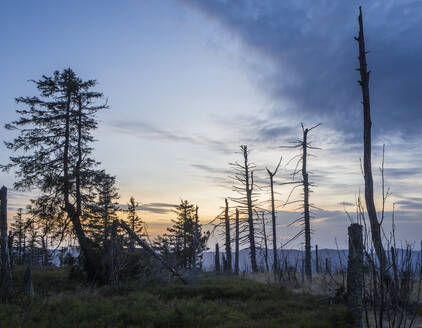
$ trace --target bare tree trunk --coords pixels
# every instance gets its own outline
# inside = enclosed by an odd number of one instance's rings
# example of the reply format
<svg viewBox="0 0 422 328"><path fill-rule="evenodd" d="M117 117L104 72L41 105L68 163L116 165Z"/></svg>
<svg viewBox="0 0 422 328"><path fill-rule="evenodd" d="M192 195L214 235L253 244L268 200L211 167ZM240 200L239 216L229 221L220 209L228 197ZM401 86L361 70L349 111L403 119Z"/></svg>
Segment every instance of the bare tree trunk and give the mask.
<svg viewBox="0 0 422 328"><path fill-rule="evenodd" d="M363 243L362 226L356 223L349 226L348 230L349 238L349 253L348 262L347 283L348 303L348 307L353 321L352 326L354 328L363 328L362 317L362 312L363 288L364 284L363 261Z"/></svg>
<svg viewBox="0 0 422 328"><path fill-rule="evenodd" d="M0 194L1 208L0 212L1 242L1 278L2 280L1 289L3 296L7 296L13 292L13 286L11 269L9 252L8 247L8 237L7 210L7 189L4 185L0 190Z"/></svg>
<svg viewBox="0 0 422 328"><path fill-rule="evenodd" d="M275 273L278 268L278 264L277 243L276 222L275 204L274 191L274 177L276 174L278 170L281 163L282 158L280 156L280 160L274 172L271 172L267 167L266 169L268 174L270 178L271 201L271 207L272 223L273 245L273 273L274 271Z"/></svg>
<svg viewBox="0 0 422 328"><path fill-rule="evenodd" d="M273 243L273 271L276 272L278 265L277 243L276 222L275 207L274 196L273 179L273 175L270 175L271 193L271 205L272 223Z"/></svg>
<svg viewBox="0 0 422 328"><path fill-rule="evenodd" d="M239 212L238 208L236 208L235 227L235 269L235 274L238 275L239 273Z"/></svg>
<svg viewBox="0 0 422 328"><path fill-rule="evenodd" d="M265 266L267 270L267 272L270 272L270 267L268 265L268 248L267 237L267 233L265 227L265 222L264 213L262 213L262 226L264 234L264 240L265 252L264 256L265 262Z"/></svg>
<svg viewBox="0 0 422 328"><path fill-rule="evenodd" d="M220 258L219 245L220 244L216 243L215 248L215 269L216 273L220 273L221 269L220 262Z"/></svg>
<svg viewBox="0 0 422 328"><path fill-rule="evenodd" d="M382 243L381 228L381 223L378 221L376 209L374 202L373 179L371 161L371 127L372 125L371 118L369 88L369 73L367 70L366 54L363 25L362 11L360 6L359 23L359 34L357 38L355 37L359 44L359 60L360 66L359 70L361 78L359 82L362 92L363 115L364 123L364 156L363 165L365 185L365 199L368 216L370 223L372 240L380 265L381 273L387 266L387 257Z"/></svg>
<svg viewBox="0 0 422 328"><path fill-rule="evenodd" d="M265 219L264 212L262 212L262 225L263 229L264 245L264 259L266 267L266 271L269 272L268 257L268 250L267 237L266 232Z"/></svg>
<svg viewBox="0 0 422 328"><path fill-rule="evenodd" d="M13 235L12 231L9 231L8 238L8 247L10 263L11 271L14 264L13 246L14 235Z"/></svg>
<svg viewBox="0 0 422 328"><path fill-rule="evenodd" d="M312 278L312 266L311 243L310 216L309 205L309 183L307 169L307 148L308 144L307 141L307 137L309 129L303 127L303 141L302 145L303 149L302 156L302 171L304 194L304 222L305 244L305 272L306 276L310 281Z"/></svg>
<svg viewBox="0 0 422 328"><path fill-rule="evenodd" d="M318 249L318 245L315 245L315 254L316 268L315 266L316 270L316 273L319 274L320 272L319 257Z"/></svg>
<svg viewBox="0 0 422 328"><path fill-rule="evenodd" d="M231 244L230 227L229 212L229 208L227 199L225 199L225 232L226 238L225 243L226 263L224 270L228 272L232 272L232 259Z"/></svg>
<svg viewBox="0 0 422 328"><path fill-rule="evenodd" d="M248 154L247 145L243 145L241 148L243 152L244 159L245 175L245 185L247 198L248 220L249 233L250 251L251 264L253 272L257 272L258 268L256 258L255 234L254 229L253 215L252 196L254 182L253 179L253 171L249 172Z"/></svg>

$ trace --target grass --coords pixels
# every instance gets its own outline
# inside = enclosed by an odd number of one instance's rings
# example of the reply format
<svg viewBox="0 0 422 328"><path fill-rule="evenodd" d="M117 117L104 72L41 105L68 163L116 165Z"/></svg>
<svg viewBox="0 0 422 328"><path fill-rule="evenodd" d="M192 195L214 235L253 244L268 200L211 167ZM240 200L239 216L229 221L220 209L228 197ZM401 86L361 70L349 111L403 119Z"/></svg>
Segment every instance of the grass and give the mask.
<svg viewBox="0 0 422 328"><path fill-rule="evenodd" d="M143 327L284 327L289 328L346 327L346 309L341 305L329 306L327 300L321 297L303 293L298 294L281 288L274 284L266 284L246 279L234 277L206 277L188 285L175 284L163 285L144 285L133 283L120 288L104 287L94 287L84 284L68 282L65 271L61 269L52 270L34 270L33 277L36 296L31 300L17 293L7 304L0 307L1 327ZM14 274L15 285L21 285L23 270L19 267Z"/></svg>

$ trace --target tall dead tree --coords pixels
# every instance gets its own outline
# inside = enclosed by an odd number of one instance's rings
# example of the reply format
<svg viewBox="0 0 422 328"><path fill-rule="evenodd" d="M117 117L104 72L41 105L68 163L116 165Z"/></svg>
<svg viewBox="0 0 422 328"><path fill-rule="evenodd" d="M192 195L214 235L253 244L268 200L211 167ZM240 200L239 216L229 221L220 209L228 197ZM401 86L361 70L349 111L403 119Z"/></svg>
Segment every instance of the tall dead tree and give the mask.
<svg viewBox="0 0 422 328"><path fill-rule="evenodd" d="M7 208L7 189L4 185L0 190L0 213L1 245L1 280L2 278L1 287L2 295L6 296L13 292L13 286L12 279L11 266L8 246L8 241Z"/></svg>
<svg viewBox="0 0 422 328"><path fill-rule="evenodd" d="M235 221L235 267L234 265L235 274L238 275L239 273L239 212L238 208L236 208Z"/></svg>
<svg viewBox="0 0 422 328"><path fill-rule="evenodd" d="M281 156L278 164L273 172L271 172L267 167L266 170L270 178L270 182L271 204L271 208L272 226L273 248L273 269L274 273L277 270L278 266L277 244L276 222L275 204L274 191L274 176L276 175L282 160Z"/></svg>
<svg viewBox="0 0 422 328"><path fill-rule="evenodd" d="M226 263L224 270L228 272L232 272L232 257L231 246L230 225L229 210L228 201L229 200L225 199L225 245Z"/></svg>
<svg viewBox="0 0 422 328"><path fill-rule="evenodd" d="M258 269L256 255L255 232L253 210L255 201L256 201L254 193L254 171L255 165L250 163L248 157L248 149L246 145L242 145L240 148L243 156L243 164L237 163L239 162L229 164L234 168L235 173L234 180L238 185L233 185L233 191L237 192L241 197L232 197L231 199L239 205L240 209L245 216L247 216L246 227L245 232L247 232L245 238L249 244L250 255L252 271L257 273Z"/></svg>
<svg viewBox="0 0 422 328"><path fill-rule="evenodd" d="M302 160L302 167L301 171L302 175L303 193L303 199L304 221L305 247L305 273L307 278L311 280L312 278L312 265L311 242L310 212L309 192L310 184L309 180L309 176L307 168L307 159L309 155L308 150L310 148L314 148L316 147L311 147L308 141L308 133L313 129L319 126L320 124L316 125L309 129L305 128L303 124L301 124L303 133L303 139L301 143L302 153L301 162Z"/></svg>
<svg viewBox="0 0 422 328"><path fill-rule="evenodd" d="M309 200L309 184L307 168L307 137L309 130L304 128L302 124L303 134L303 142L302 165L303 188L304 190L304 222L305 244L305 270L306 276L310 279L312 278L312 274L311 263L312 263L311 256L311 236L310 223Z"/></svg>
<svg viewBox="0 0 422 328"><path fill-rule="evenodd" d="M315 208L315 206L310 203L309 195L310 189L313 185L309 179L309 174L307 164L308 157L310 156L309 149L321 149L312 146L308 139L309 132L321 125L318 124L310 128L305 128L302 122L301 125L303 134L302 138L295 141L293 146L288 146L285 148L296 148L301 152L292 158L298 158L295 169L292 174L294 180L295 176L301 173L302 179L301 181L294 181L290 183L295 185L289 195L285 204L301 202L303 205L299 207L303 209L302 216L294 220L289 226L298 223L300 223L303 227L296 235L287 242L284 246L303 235L305 236L305 247L304 270L306 276L308 280L312 280L312 264L311 241L311 226L310 222L311 218L311 213L310 208ZM303 189L303 199L298 201L289 201L290 198L294 190L301 186Z"/></svg>
<svg viewBox="0 0 422 328"><path fill-rule="evenodd" d="M360 73L361 80L357 82L360 84L362 93L363 114L364 126L364 134L363 138L364 144L364 154L363 167L365 186L365 199L368 216L370 223L372 240L376 254L380 264L382 273L387 266L387 257L382 243L381 224L378 220L374 200L373 181L371 159L371 129L372 125L371 118L369 87L369 81L370 73L367 69L366 53L363 24L362 11L361 7L359 7L359 36L354 38L359 43L359 59L360 67L357 69Z"/></svg>

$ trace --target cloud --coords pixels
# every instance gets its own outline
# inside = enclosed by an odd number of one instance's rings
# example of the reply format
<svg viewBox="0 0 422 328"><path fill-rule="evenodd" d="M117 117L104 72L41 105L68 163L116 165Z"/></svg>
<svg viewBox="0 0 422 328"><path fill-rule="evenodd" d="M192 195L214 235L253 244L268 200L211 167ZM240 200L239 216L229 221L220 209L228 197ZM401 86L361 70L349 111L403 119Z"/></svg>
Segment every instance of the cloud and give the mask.
<svg viewBox="0 0 422 328"><path fill-rule="evenodd" d="M413 178L422 175L422 168L418 167L400 168L394 168L386 167L384 171L386 176L389 178L394 179Z"/></svg>
<svg viewBox="0 0 422 328"><path fill-rule="evenodd" d="M212 150L220 152L225 154L234 152L233 150L227 147L227 143L225 142L198 135L188 135L185 133L172 132L141 121L130 122L126 121L116 121L109 124L118 132L141 138L155 139L174 142L178 142L191 144L201 146L205 146Z"/></svg>
<svg viewBox="0 0 422 328"><path fill-rule="evenodd" d="M141 211L149 213L162 214L166 214L170 213L172 209L173 209L178 205L174 204L166 203L152 202L154 203L148 203L137 206L137 210L141 210ZM119 207L124 210L128 209L128 204L120 204Z"/></svg>
<svg viewBox="0 0 422 328"><path fill-rule="evenodd" d="M357 205L350 202L344 202L346 201L338 203L339 206L354 206Z"/></svg>
<svg viewBox="0 0 422 328"><path fill-rule="evenodd" d="M232 174L232 171L226 168L218 168L203 164L192 164L191 166L193 167L209 173L212 173L226 175Z"/></svg>
<svg viewBox="0 0 422 328"><path fill-rule="evenodd" d="M421 210L422 208L422 198L414 197L410 197L408 198L403 200L397 201L394 203L399 205L400 209L417 210Z"/></svg>
<svg viewBox="0 0 422 328"><path fill-rule="evenodd" d="M243 55L256 84L278 104L284 104L283 110L278 110L274 113L282 118L317 119L347 133L352 137L356 136L356 130L360 132L362 116L360 88L356 82L359 77L355 69L357 65L357 43L352 39L357 33L358 1L341 1L337 2L308 0L262 0L229 1L225 0L181 0L182 2L204 14L209 18L221 24L231 33L232 37L241 41L249 51L244 51ZM369 68L372 72L370 86L371 90L374 131L387 134L396 131L406 134L418 134L422 119L422 113L419 109L422 99L419 87L422 82L422 44L419 39L422 26L422 2L410 0L384 2L379 0L366 3L364 7L364 19L367 43ZM282 129L264 127L261 135L270 138L286 132Z"/></svg>

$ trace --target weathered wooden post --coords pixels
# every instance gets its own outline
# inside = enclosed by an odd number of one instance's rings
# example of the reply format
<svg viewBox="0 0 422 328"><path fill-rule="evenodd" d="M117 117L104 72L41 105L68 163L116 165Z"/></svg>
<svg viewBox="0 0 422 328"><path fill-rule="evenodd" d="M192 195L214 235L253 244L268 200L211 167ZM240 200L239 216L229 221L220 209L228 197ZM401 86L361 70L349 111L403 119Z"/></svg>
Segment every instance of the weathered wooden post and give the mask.
<svg viewBox="0 0 422 328"><path fill-rule="evenodd" d="M13 289L12 276L11 272L10 259L8 247L8 237L7 214L7 189L4 185L0 190L0 221L1 236L0 234L1 242L1 276L2 282L1 287L2 295L4 296L12 293Z"/></svg>
<svg viewBox="0 0 422 328"><path fill-rule="evenodd" d="M355 223L350 225L348 229L349 241L349 252L348 261L347 282L348 308L351 314L351 317L353 321L352 327L357 328L362 328L362 310L363 288L363 281L364 277L363 270L363 244L362 225Z"/></svg>

